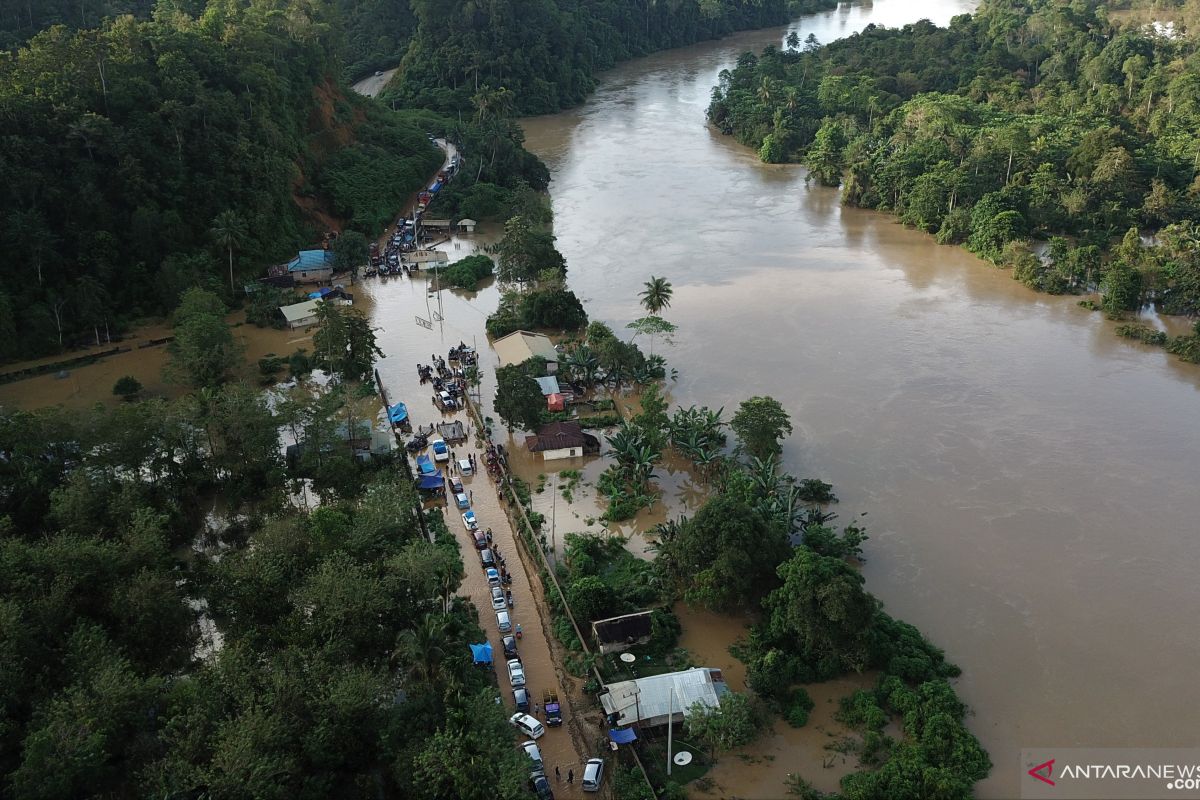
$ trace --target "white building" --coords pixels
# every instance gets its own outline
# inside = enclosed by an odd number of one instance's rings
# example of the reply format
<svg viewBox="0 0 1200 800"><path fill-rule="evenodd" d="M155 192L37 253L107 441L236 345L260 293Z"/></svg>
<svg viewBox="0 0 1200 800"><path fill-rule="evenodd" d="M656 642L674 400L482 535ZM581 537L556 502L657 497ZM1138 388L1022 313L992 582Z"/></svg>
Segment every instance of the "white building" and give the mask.
<svg viewBox="0 0 1200 800"><path fill-rule="evenodd" d="M307 327L317 323L317 307L321 300L309 300L301 303L281 307L280 311L284 316L289 328L296 329Z"/></svg>
<svg viewBox="0 0 1200 800"><path fill-rule="evenodd" d="M717 707L721 696L729 691L720 670L698 667L687 670L609 684L599 699L607 716L616 715L613 727L622 727L638 722L645 726L666 725L669 717L680 723L694 704L698 703L711 708Z"/></svg>

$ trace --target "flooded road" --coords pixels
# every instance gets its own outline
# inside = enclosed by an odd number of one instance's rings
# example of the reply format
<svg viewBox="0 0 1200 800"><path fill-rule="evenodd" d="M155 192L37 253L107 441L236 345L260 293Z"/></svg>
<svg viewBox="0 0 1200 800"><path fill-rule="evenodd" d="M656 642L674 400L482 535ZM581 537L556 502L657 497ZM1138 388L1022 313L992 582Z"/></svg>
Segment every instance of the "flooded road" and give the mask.
<svg viewBox="0 0 1200 800"><path fill-rule="evenodd" d="M806 186L802 168L761 165L752 153L704 126L704 110L720 69L731 67L739 52L783 40L785 29L749 34L630 62L605 75L596 94L579 110L526 121L527 145L549 163L558 243L570 266L569 281L593 317L620 326L639 315L636 294L650 274L667 276L676 290L667 318L681 326L676 347L662 348L681 377L671 388L674 403L732 407L750 394L770 394L785 403L797 426L784 452L790 472L832 480L841 498L841 520L868 511L867 583L893 614L917 624L966 671L957 688L975 712L968 722L997 765L978 793L990 799L1018 793L1018 749L1024 746L1186 746L1195 740L1192 709L1200 700L1190 669L1200 656L1200 643L1190 630L1200 611L1194 573L1200 568L1200 499L1194 489L1200 456L1200 370L1114 336L1111 323L1076 306L1075 299L1037 295L962 250L944 247L884 216L840 207L835 191ZM880 1L806 19L792 27L826 42L872 21L899 25L926 14L941 24L972 4L942 0L914 6L902 0ZM742 797L778 796L781 787L755 785L736 791Z"/></svg>

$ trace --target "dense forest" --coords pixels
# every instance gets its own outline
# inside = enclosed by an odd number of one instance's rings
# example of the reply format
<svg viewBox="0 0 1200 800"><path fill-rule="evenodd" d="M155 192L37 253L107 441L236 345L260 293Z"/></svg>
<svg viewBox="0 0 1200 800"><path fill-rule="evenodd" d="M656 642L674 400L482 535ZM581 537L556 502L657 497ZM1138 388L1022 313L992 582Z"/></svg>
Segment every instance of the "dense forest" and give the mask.
<svg viewBox="0 0 1200 800"><path fill-rule="evenodd" d="M1012 268L1014 277L1036 289L1053 293L1101 291L1103 310L1118 318L1151 301L1168 314L1200 313L1200 231L1193 222L1200 205L1200 60L1194 39L1112 22L1101 2L988 0L975 15L959 16L946 29L922 22L897 30L875 28L826 46L811 40L743 56L714 90L708 117L722 130L755 147L766 162L803 161L816 181L841 188L845 204L890 211L946 243L962 243L983 257ZM1173 343L1182 356L1199 355L1190 336ZM1152 238L1139 247L1139 232Z"/></svg>
<svg viewBox="0 0 1200 800"><path fill-rule="evenodd" d="M594 87L596 73L625 59L659 50L723 36L735 31L782 24L793 14L836 6L836 1L812 0L790 3L781 0L684 0L672 3L656 3L643 0L604 0L598 3L575 0L542 0L478 2L471 0L411 0L417 29L386 99L393 98L406 104L451 111L472 109L472 98L483 88L512 91L516 110L524 114L548 113L581 102Z"/></svg>
<svg viewBox="0 0 1200 800"><path fill-rule="evenodd" d="M436 512L423 519L414 492L392 466L360 467L346 448L313 450L326 464L316 473L323 504L303 514L285 499L296 488L280 457L280 429L326 436L348 407L333 393L279 397L271 408L259 388L226 383L171 403L149 400L81 415L54 409L31 414L0 411L0 771L5 798L217 798L514 798L523 796L526 772L487 674L458 655L481 636L474 608L454 596L464 570L457 543ZM205 534L204 514L214 495L240 499L242 511ZM208 618L219 625L221 648L215 650Z"/></svg>
<svg viewBox="0 0 1200 800"><path fill-rule="evenodd" d="M280 2L242 4L214 2L196 19L163 2L150 21L121 17L96 29L76 31L56 26L36 36L13 57L0 62L0 134L6 142L0 156L0 217L8 256L0 270L0 360L57 351L77 341L96 341L131 319L169 311L187 286L205 284L232 290L225 257L231 249L236 273L251 274L320 238L326 230L301 211L308 200L359 227L375 226L434 171L442 158L415 123L352 97L330 76L336 65L327 53L333 36L319 6Z"/></svg>

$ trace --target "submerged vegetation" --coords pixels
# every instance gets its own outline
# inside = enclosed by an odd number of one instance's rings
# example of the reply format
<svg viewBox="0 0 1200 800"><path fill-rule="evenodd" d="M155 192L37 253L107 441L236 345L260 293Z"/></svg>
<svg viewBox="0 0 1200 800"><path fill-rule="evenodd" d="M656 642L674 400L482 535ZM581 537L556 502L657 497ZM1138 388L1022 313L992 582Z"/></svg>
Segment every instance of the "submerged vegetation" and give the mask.
<svg viewBox="0 0 1200 800"><path fill-rule="evenodd" d="M947 29L920 22L895 31L871 26L861 33L821 47L815 40L743 55L714 90L708 117L720 128L759 150L764 161L802 161L818 183L840 187L844 204L894 212L905 222L1011 269L1014 278L1042 292L1101 292L1103 310L1112 317L1123 317L1150 301L1167 314L1200 314L1200 264L1194 218L1200 205L1200 145L1194 133L1200 121L1199 70L1195 37L1167 35L1110 20L1103 2L1065 4L1039 0L987 0L975 14L956 17ZM1040 239L1049 243L1040 253L1031 246ZM1149 244L1140 240L1139 233L1154 232Z"/></svg>

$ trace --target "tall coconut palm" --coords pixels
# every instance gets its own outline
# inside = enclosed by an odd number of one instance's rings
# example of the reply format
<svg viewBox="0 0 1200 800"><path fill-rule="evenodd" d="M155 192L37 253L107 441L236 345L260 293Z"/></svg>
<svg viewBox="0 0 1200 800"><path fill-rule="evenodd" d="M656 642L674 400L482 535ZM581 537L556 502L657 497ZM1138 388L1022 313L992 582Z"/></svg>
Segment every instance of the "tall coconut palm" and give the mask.
<svg viewBox="0 0 1200 800"><path fill-rule="evenodd" d="M229 271L231 294L236 292L234 283L233 260L234 249L241 246L249 233L246 224L233 210L226 210L217 215L212 222L210 233L216 243L228 251Z"/></svg>
<svg viewBox="0 0 1200 800"><path fill-rule="evenodd" d="M446 665L448 632L448 628L444 617L428 614L413 628L404 630L399 634L395 656L410 679L427 685L446 680L450 675Z"/></svg>
<svg viewBox="0 0 1200 800"><path fill-rule="evenodd" d="M652 276L649 281L644 283L645 288L639 295L643 307L652 315L658 315L662 309L669 307L673 294L672 284L664 278Z"/></svg>

